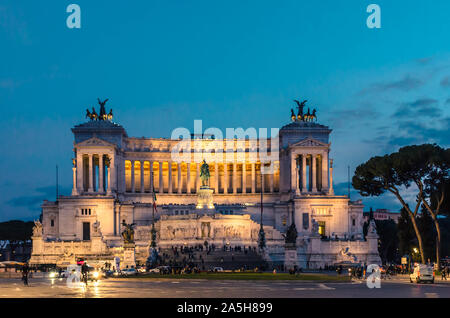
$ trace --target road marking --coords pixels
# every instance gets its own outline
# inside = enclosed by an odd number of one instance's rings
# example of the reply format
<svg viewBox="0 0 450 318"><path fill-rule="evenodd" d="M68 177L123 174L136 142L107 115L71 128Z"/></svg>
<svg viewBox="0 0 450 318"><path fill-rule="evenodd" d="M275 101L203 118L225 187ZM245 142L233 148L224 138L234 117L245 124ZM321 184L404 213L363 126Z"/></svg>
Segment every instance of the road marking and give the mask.
<svg viewBox="0 0 450 318"><path fill-rule="evenodd" d="M318 287L302 287L294 288L294 290L335 290L335 288L326 286L326 285L322 283L323 284L318 284Z"/></svg>
<svg viewBox="0 0 450 318"><path fill-rule="evenodd" d="M335 290L335 288L327 286L324 284L322 283L318 285L323 289L328 290Z"/></svg>

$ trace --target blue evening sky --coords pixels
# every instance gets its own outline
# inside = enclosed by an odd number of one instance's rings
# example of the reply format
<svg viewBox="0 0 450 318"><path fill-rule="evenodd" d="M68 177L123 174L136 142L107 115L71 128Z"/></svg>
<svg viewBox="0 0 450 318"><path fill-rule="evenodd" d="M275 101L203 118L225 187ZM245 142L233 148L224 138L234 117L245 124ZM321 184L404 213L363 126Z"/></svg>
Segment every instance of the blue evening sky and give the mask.
<svg viewBox="0 0 450 318"><path fill-rule="evenodd" d="M335 187L338 194L346 194L347 166L353 171L357 165L373 156L395 151L401 146L414 143L433 142L449 147L450 101L450 1L365 1L361 0L323 1L249 1L184 1L166 0L162 1L2 0L0 4L0 179L0 220L38 218L42 199L55 199L55 165L59 165L61 192L68 194L71 187L71 164L73 141L70 128L84 121L85 109L95 105L97 97L110 99L108 107L114 108L115 121L123 125L130 136L169 137L175 127L192 128L194 119L203 119L203 127L280 127L288 122L293 99L308 99L311 107L318 108L318 121L333 128L331 157L335 160ZM366 7L373 2L381 6L381 29L368 29ZM71 2L81 6L81 29L68 29L66 8ZM399 209L399 205L390 195L379 198L364 198L365 207ZM352 200L359 197L352 192Z"/></svg>

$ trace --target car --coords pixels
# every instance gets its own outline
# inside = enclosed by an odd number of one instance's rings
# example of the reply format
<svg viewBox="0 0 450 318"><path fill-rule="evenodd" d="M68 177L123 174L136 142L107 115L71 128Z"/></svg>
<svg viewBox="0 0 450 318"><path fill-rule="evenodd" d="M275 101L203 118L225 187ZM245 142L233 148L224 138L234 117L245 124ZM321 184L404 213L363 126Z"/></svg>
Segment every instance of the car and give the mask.
<svg viewBox="0 0 450 318"><path fill-rule="evenodd" d="M145 267L141 267L136 270L140 273L146 273L147 271Z"/></svg>
<svg viewBox="0 0 450 318"><path fill-rule="evenodd" d="M427 282L434 283L434 275L435 275L432 267L425 264L418 264L414 267L414 271L410 276L410 281L411 283L416 282L416 283Z"/></svg>
<svg viewBox="0 0 450 318"><path fill-rule="evenodd" d="M133 268L128 268L123 270L122 269L121 273L123 276L127 276L136 275L138 274L137 270Z"/></svg>
<svg viewBox="0 0 450 318"><path fill-rule="evenodd" d="M155 269L157 269L160 271L157 273L166 274L170 274L171 272L171 268L168 266L160 266Z"/></svg>
<svg viewBox="0 0 450 318"><path fill-rule="evenodd" d="M57 271L50 271L48 275L49 278L54 279L59 277L59 272Z"/></svg>
<svg viewBox="0 0 450 318"><path fill-rule="evenodd" d="M148 273L159 273L162 271L158 268L152 268L154 269L150 269L149 268Z"/></svg>
<svg viewBox="0 0 450 318"><path fill-rule="evenodd" d="M213 270L213 272L224 272L224 269L221 267L214 267Z"/></svg>

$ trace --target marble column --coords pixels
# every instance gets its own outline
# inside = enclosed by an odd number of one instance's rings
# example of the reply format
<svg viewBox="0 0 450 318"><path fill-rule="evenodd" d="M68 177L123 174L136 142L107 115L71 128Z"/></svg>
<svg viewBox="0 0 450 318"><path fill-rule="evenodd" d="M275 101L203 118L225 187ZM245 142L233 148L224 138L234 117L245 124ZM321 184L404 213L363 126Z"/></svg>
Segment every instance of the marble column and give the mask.
<svg viewBox="0 0 450 318"><path fill-rule="evenodd" d="M306 187L307 183L306 182L306 162L307 164L306 157L307 156L306 154L302 154L302 192L307 194L308 190Z"/></svg>
<svg viewBox="0 0 450 318"><path fill-rule="evenodd" d="M228 171L228 165L226 162L223 164L224 174L224 184L223 186L224 190L224 194L227 194L228 192L228 184L229 186L228 178L229 180Z"/></svg>
<svg viewBox="0 0 450 318"><path fill-rule="evenodd" d="M181 163L178 163L177 166L177 193L180 194L182 193L182 180L181 167Z"/></svg>
<svg viewBox="0 0 450 318"><path fill-rule="evenodd" d="M298 155L294 154L291 154L290 162L291 174L291 184L290 188L292 192L295 192L297 182L296 179L297 174L296 157Z"/></svg>
<svg viewBox="0 0 450 318"><path fill-rule="evenodd" d="M329 183L329 195L334 195L333 182L333 159L330 159L330 165L329 170L330 174Z"/></svg>
<svg viewBox="0 0 450 318"><path fill-rule="evenodd" d="M103 193L104 191L104 169L103 154L99 154L99 185L97 193L98 192Z"/></svg>
<svg viewBox="0 0 450 318"><path fill-rule="evenodd" d="M256 165L255 163L251 163L251 193L256 193L256 180L255 165Z"/></svg>
<svg viewBox="0 0 450 318"><path fill-rule="evenodd" d="M106 189L107 187L106 191L107 195L111 195L112 191L111 193L111 169L112 163L110 159L109 161L109 166L107 170L107 182Z"/></svg>
<svg viewBox="0 0 450 318"><path fill-rule="evenodd" d="M172 193L172 163L170 160L168 163L168 193Z"/></svg>
<svg viewBox="0 0 450 318"><path fill-rule="evenodd" d="M77 169L74 165L72 168L73 172L73 181L72 196L78 195L77 186L77 171L76 173Z"/></svg>
<svg viewBox="0 0 450 318"><path fill-rule="evenodd" d="M142 159L140 162L140 166L141 182L140 180L141 185L140 192L143 193L145 192L145 187L144 170L144 163L145 163Z"/></svg>
<svg viewBox="0 0 450 318"><path fill-rule="evenodd" d="M135 191L135 162L133 159L131 162L131 192L134 193Z"/></svg>
<svg viewBox="0 0 450 318"><path fill-rule="evenodd" d="M93 155L89 154L88 157L89 155L89 181L88 192L92 193L93 191Z"/></svg>
<svg viewBox="0 0 450 318"><path fill-rule="evenodd" d="M322 191L328 191L328 152L326 149L322 155Z"/></svg>
<svg viewBox="0 0 450 318"><path fill-rule="evenodd" d="M196 193L198 193L200 188L200 163L197 163L196 166Z"/></svg>
<svg viewBox="0 0 450 318"><path fill-rule="evenodd" d="M272 161L271 166L272 164L273 169L270 174L270 193L273 193L274 191L274 177L275 169L275 165ZM297 179L298 181L298 176ZM297 183L298 185L298 182Z"/></svg>
<svg viewBox="0 0 450 318"><path fill-rule="evenodd" d="M149 189L150 193L153 193L154 189L154 179L153 172L154 174L153 169L153 161L149 161L149 171L150 177L149 175L150 181Z"/></svg>
<svg viewBox="0 0 450 318"><path fill-rule="evenodd" d="M108 187L107 191L108 195L112 194L112 190L115 189L117 190L116 179L116 173L115 158L113 154L111 157L110 155L110 165L108 168Z"/></svg>
<svg viewBox="0 0 450 318"><path fill-rule="evenodd" d="M219 191L219 177L220 175L219 170L219 166L217 162L215 162L214 165L215 170L214 185L214 192L216 195Z"/></svg>
<svg viewBox="0 0 450 318"><path fill-rule="evenodd" d="M163 169L163 163L161 160L159 163L159 186L158 191L160 194L164 192L164 186Z"/></svg>
<svg viewBox="0 0 450 318"><path fill-rule="evenodd" d="M233 173L232 177L233 189L233 193L236 194L237 192L237 176L236 178L237 172L237 165L235 161L233 164Z"/></svg>
<svg viewBox="0 0 450 318"><path fill-rule="evenodd" d="M78 150L77 152L76 161L77 183L76 185L78 193L80 193L84 192L84 181L83 160L83 156Z"/></svg>
<svg viewBox="0 0 450 318"><path fill-rule="evenodd" d="M244 161L242 164L242 193L246 193L246 164Z"/></svg>
<svg viewBox="0 0 450 318"><path fill-rule="evenodd" d="M187 163L187 194L190 194L191 192L191 163Z"/></svg>
<svg viewBox="0 0 450 318"><path fill-rule="evenodd" d="M317 174L316 159L317 155L313 154L312 157L312 167L311 171L312 175L312 192L317 192Z"/></svg>

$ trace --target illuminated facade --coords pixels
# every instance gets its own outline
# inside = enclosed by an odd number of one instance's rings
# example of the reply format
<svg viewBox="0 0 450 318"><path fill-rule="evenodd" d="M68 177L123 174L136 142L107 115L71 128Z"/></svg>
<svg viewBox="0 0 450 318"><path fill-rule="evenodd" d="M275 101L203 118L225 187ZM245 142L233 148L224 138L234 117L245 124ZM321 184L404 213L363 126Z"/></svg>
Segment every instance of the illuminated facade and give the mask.
<svg viewBox="0 0 450 318"><path fill-rule="evenodd" d="M239 139L217 140L212 138L191 140L192 149L184 161L174 161L172 153L180 140L157 138L130 138L123 127L108 120L91 121L73 127L74 143L73 187L71 196L61 196L57 202L44 201L43 206L42 232L33 236L32 263L67 263L75 257L85 257L93 261L123 257L122 223L135 224L136 261L145 262L149 254L150 230L152 222L153 192L157 195L157 211L155 218L158 246L163 249L173 246L202 244L205 240L218 246L225 245L256 246L260 226L261 196L263 191L263 223L267 241L267 253L274 262L281 262L284 257L284 233L294 221L298 231L297 245L298 262L301 267L317 267L334 264L346 258L341 251L347 248L358 258L358 262L370 263L378 260L376 238L368 240L362 239L363 207L361 202L350 202L348 197L334 194L332 183L332 161L329 157L331 129L315 122L294 120L280 129L275 152L272 148L273 139ZM214 213L205 213L196 208L200 183L200 166L203 159L208 162L211 176L208 185L213 189ZM263 144L269 149L269 160L262 160ZM223 154L208 150L223 148Z"/></svg>

